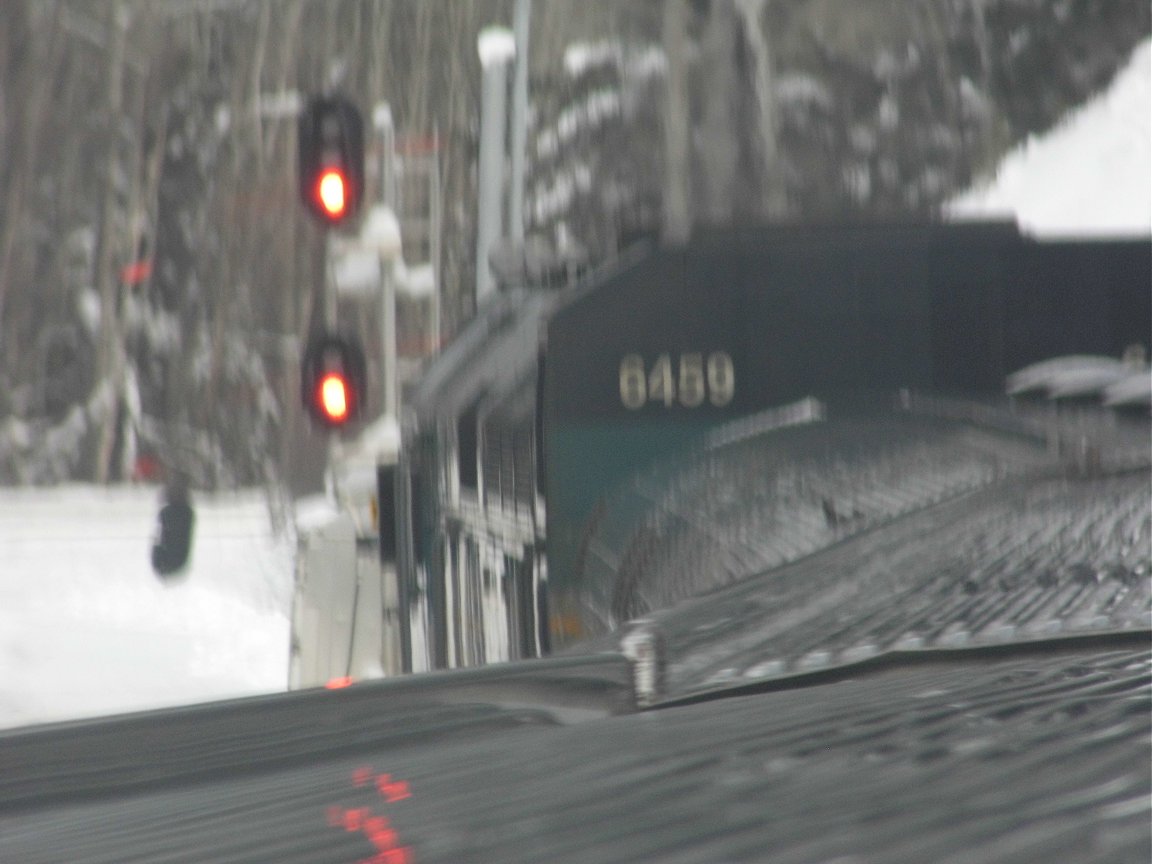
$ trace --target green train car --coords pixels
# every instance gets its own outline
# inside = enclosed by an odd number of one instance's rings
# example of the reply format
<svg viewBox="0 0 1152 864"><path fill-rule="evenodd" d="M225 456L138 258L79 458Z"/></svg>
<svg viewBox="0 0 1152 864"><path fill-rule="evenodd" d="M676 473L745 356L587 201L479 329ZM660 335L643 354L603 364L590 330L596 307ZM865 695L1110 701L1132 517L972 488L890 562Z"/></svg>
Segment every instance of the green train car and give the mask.
<svg viewBox="0 0 1152 864"><path fill-rule="evenodd" d="M855 413L888 407L900 393L1002 401L1007 375L1032 363L1065 355L1120 355L1133 347L1150 345L1152 245L1147 239L1038 241L1021 235L1011 223L844 225L739 229L697 234L684 248L653 247L635 262L577 291L549 316L542 382L541 422L547 495L549 593L553 644L560 645L586 638L623 622L606 619L589 605L590 593L611 596L618 588L591 582L618 579L620 559L598 573L591 563L596 543L614 545L618 560L637 545L607 537L635 532L642 508L656 503L640 495L635 506L608 506L631 477L658 464L661 477L674 477L719 428L805 400Z"/></svg>
<svg viewBox="0 0 1152 864"><path fill-rule="evenodd" d="M975 404L1003 402L1007 375L1032 363L1066 355L1120 355L1152 343L1152 243L1147 238L1041 241L1021 235L1012 223L869 224L739 228L699 232L683 247L646 243L629 250L610 266L566 287L507 290L496 296L434 365L412 395L399 473L397 535L403 594L419 604L429 667L468 665L554 652L604 635L647 607L634 601L626 572L653 568L644 551L659 544L650 513L720 436L831 412L839 417L884 413L897 401L949 398ZM817 499L829 524L843 520L836 501Z"/></svg>

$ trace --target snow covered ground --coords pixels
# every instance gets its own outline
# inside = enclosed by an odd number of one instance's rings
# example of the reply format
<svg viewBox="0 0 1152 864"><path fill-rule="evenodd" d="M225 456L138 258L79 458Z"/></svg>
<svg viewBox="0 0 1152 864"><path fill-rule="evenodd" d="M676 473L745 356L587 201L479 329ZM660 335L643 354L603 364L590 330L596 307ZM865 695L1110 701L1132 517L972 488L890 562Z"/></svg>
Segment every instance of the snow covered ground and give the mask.
<svg viewBox="0 0 1152 864"><path fill-rule="evenodd" d="M286 688L294 539L273 532L261 494L216 499L196 498L197 525L190 569L179 581L165 585L150 571L149 552L158 503L158 490L141 487L104 489L77 486L45 490L0 489L0 728L279 690ZM1075 113L1043 140L1030 141L1007 157L993 181L959 198L950 209L959 217L1015 214L1025 229L1037 234L1152 234L1152 137L1150 133L1152 54L1145 41L1110 91Z"/></svg>
<svg viewBox="0 0 1152 864"><path fill-rule="evenodd" d="M102 488L75 486L49 489L0 489L0 728L281 690L286 687L294 539L273 530L262 494L193 499L197 517L190 564L186 572L170 583L161 582L151 570L150 551L160 497L154 487Z"/></svg>

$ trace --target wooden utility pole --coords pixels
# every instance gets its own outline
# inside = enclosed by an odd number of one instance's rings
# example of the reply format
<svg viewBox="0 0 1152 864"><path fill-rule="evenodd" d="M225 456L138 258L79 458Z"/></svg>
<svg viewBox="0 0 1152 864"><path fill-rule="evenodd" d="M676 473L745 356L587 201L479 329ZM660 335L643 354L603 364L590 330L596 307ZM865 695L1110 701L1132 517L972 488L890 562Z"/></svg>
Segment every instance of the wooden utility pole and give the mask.
<svg viewBox="0 0 1152 864"><path fill-rule="evenodd" d="M28 231L26 213L34 186L38 159L43 157L42 146L53 105L52 93L56 90L61 78L68 41L65 28L51 28L44 45L36 46L30 31L17 34L33 44L10 44L7 50L34 52L34 60L20 71L20 80L5 82L11 93L29 93L28 99L4 107L9 110L5 118L13 124L7 129L8 137L4 142L4 158L10 171L9 187L5 191L4 207L6 211L0 231L0 329L10 320L6 314L8 295L14 283L20 278L21 250L25 249ZM8 355L0 361L11 363L16 358L12 353L19 340L1 340Z"/></svg>
<svg viewBox="0 0 1152 864"><path fill-rule="evenodd" d="M97 441L94 467L95 481L102 484L109 482L121 404L124 357L120 326L119 294L120 284L115 267L116 238L118 233L115 179L120 155L117 141L123 109L123 84L128 13L122 1L108 6L109 37L106 116L108 124L108 148L105 169L105 184L96 258L96 279L101 302L100 337L97 358L97 386L105 391L104 410L100 419L101 426Z"/></svg>
<svg viewBox="0 0 1152 864"><path fill-rule="evenodd" d="M787 205L783 174L780 168L779 143L779 126L774 94L775 80L771 40L763 21L765 8L769 0L736 0L736 8L743 20L745 42L753 62L754 75L752 84L756 102L758 121L758 140L765 187L762 202L763 211L760 215L778 219L786 215Z"/></svg>
<svg viewBox="0 0 1152 864"><path fill-rule="evenodd" d="M690 125L686 63L686 11L685 0L669 0L664 4L663 39L668 63L664 120L665 153L666 163L663 208L663 237L665 244L680 245L686 243L691 232L691 216L689 131Z"/></svg>

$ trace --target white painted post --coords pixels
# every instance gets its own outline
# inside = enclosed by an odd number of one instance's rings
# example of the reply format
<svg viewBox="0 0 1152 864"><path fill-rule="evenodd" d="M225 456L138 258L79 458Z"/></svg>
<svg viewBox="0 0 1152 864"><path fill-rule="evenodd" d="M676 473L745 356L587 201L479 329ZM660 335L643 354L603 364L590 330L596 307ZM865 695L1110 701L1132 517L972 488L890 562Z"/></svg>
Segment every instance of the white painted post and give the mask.
<svg viewBox="0 0 1152 864"><path fill-rule="evenodd" d="M481 133L480 141L476 270L476 303L478 308L494 289L494 279L488 261L490 253L495 244L503 235L502 203L503 165L505 157L505 139L507 88L507 65L515 51L513 36L507 29L493 27L481 31L478 40L478 49L483 70Z"/></svg>
<svg viewBox="0 0 1152 864"><path fill-rule="evenodd" d="M511 122L511 170L509 204L508 235L515 245L521 245L524 236L523 199L524 199L528 94L530 12L531 0L517 0L514 16L515 62Z"/></svg>

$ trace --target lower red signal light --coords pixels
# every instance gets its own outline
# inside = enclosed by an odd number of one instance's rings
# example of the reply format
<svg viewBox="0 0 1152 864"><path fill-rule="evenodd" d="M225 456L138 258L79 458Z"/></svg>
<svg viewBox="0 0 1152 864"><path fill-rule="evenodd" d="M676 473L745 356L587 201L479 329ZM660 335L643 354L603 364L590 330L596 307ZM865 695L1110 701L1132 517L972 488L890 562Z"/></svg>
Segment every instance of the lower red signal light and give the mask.
<svg viewBox="0 0 1152 864"><path fill-rule="evenodd" d="M319 202L323 211L329 218L336 219L342 218L346 214L347 206L347 197L345 179L339 171L331 169L326 171L321 176L317 188Z"/></svg>
<svg viewBox="0 0 1152 864"><path fill-rule="evenodd" d="M362 348L353 340L330 334L321 334L311 338L301 358L301 395L304 408L313 420L329 430L345 427L358 419L364 406L365 388L365 366Z"/></svg>
<svg viewBox="0 0 1152 864"><path fill-rule="evenodd" d="M343 377L334 373L322 377L318 390L320 407L325 417L334 422L342 422L349 418L349 399L348 384Z"/></svg>

